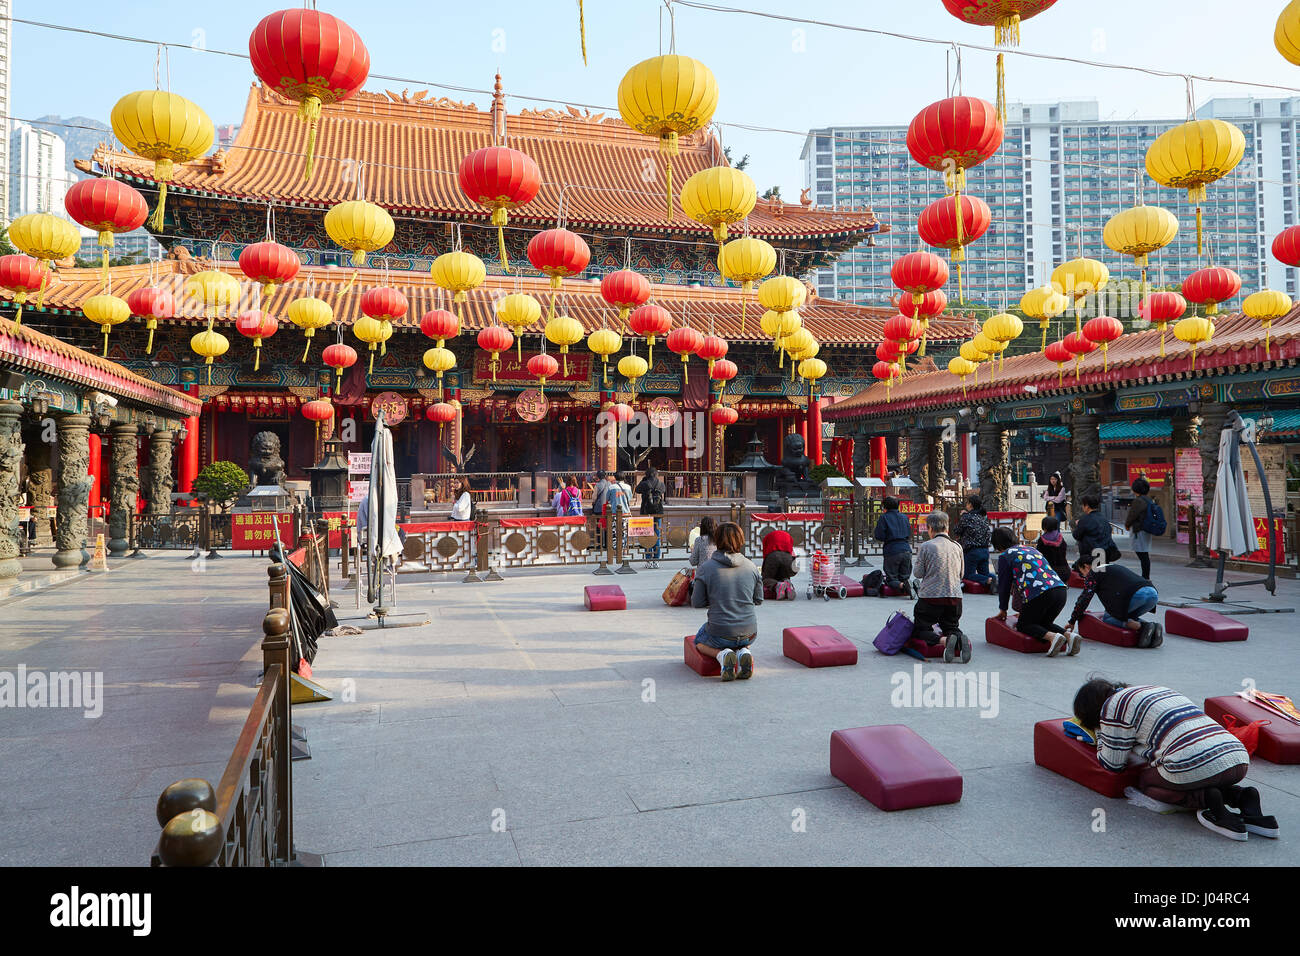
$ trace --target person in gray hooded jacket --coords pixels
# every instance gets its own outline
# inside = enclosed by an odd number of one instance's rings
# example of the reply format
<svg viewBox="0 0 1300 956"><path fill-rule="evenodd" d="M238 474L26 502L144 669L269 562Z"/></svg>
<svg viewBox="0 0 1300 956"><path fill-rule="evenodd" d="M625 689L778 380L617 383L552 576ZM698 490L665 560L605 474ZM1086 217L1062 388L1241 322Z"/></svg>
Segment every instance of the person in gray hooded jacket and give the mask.
<svg viewBox="0 0 1300 956"><path fill-rule="evenodd" d="M717 528L714 538L716 552L701 564L696 574L691 593L693 608L708 608L707 619L697 632L695 644L700 654L718 659L722 681L749 679L753 672L753 657L748 647L756 639L757 621L755 609L763 601L763 586L760 571L743 553L744 535L737 523L724 522Z"/></svg>

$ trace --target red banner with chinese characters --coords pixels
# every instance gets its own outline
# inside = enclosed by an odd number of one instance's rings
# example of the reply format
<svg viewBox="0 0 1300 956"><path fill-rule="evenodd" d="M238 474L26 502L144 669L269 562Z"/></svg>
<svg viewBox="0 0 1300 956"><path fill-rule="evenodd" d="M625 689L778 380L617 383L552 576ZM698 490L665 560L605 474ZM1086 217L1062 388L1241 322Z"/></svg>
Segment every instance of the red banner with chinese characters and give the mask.
<svg viewBox="0 0 1300 956"><path fill-rule="evenodd" d="M1268 530L1265 517L1253 517L1254 525L1257 542L1257 549L1247 554L1238 556L1228 556L1234 560L1267 564L1269 560L1268 549ZM1286 562L1284 535L1284 518L1274 518L1274 524L1276 563L1283 566ZM1213 556L1218 557L1218 552L1210 551Z"/></svg>
<svg viewBox="0 0 1300 956"><path fill-rule="evenodd" d="M321 513L321 517L328 521L328 548L333 549L345 547L345 529L356 527L356 512L345 512L333 511Z"/></svg>
<svg viewBox="0 0 1300 956"><path fill-rule="evenodd" d="M1153 463L1131 462L1128 467L1128 475L1130 486L1139 476L1145 476L1151 486L1156 487L1164 487L1174 475L1175 467L1174 463Z"/></svg>
<svg viewBox="0 0 1300 956"><path fill-rule="evenodd" d="M278 521L280 540L287 548L294 544L292 515L269 512L232 514L232 550L269 550L275 542L275 521Z"/></svg>
<svg viewBox="0 0 1300 956"><path fill-rule="evenodd" d="M567 376L564 370L564 358L556 351L549 353L561 364L555 375L547 379L547 386L564 384L575 385L588 385L591 379L592 367L592 356L587 353L570 353L567 357ZM521 362L514 349L500 354L499 359L500 364L496 374L496 383L512 385L537 385L538 379L527 370L527 362L538 352L525 352ZM491 354L481 350L475 350L473 373L474 384L492 386L493 376L490 366Z"/></svg>

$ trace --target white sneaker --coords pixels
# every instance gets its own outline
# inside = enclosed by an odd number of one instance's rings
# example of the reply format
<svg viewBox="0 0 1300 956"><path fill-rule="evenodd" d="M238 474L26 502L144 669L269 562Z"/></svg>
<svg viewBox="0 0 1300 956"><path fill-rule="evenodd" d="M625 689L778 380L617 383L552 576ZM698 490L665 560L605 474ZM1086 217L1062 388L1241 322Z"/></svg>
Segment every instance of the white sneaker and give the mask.
<svg viewBox="0 0 1300 956"><path fill-rule="evenodd" d="M1081 651L1081 634L1075 633L1069 637L1069 647L1067 652L1067 656L1075 656Z"/></svg>
<svg viewBox="0 0 1300 956"><path fill-rule="evenodd" d="M724 682L734 681L737 675L738 657L736 651L731 649L727 649L718 654L717 659L721 669L721 680Z"/></svg>
<svg viewBox="0 0 1300 956"><path fill-rule="evenodd" d="M1060 632L1051 632L1051 639L1049 647L1046 653L1048 657L1054 657L1060 654L1065 647L1067 642L1065 635Z"/></svg>
<svg viewBox="0 0 1300 956"><path fill-rule="evenodd" d="M746 648L738 651L738 671L736 679L741 680L747 680L753 675L754 658L751 652Z"/></svg>

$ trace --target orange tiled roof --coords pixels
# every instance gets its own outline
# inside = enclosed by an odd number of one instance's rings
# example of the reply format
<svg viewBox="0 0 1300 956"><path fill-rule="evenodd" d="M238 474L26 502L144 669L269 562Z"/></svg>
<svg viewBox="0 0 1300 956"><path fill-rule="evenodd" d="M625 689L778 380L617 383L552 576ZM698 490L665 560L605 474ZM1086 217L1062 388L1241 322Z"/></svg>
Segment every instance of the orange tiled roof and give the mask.
<svg viewBox="0 0 1300 956"><path fill-rule="evenodd" d="M1123 386L1199 376L1205 373L1232 371L1264 363L1287 365L1300 360L1300 306L1286 317L1273 323L1269 354L1265 356L1263 331L1258 321L1237 313L1217 316L1213 341L1197 349L1193 372L1190 346L1174 337L1171 325L1166 336L1166 357L1159 358L1160 331L1155 328L1126 334L1109 346L1108 369L1103 372L1103 356L1100 348L1084 357L1079 366L1080 376L1076 383L1073 363L1067 363L1058 386L1058 366L1040 352L1008 358L989 383L989 363L981 363L978 377L967 376L965 396L960 379L945 370L906 378L894 385L888 400L884 383L875 384L826 410L827 417L844 419L884 415L928 407L964 404L974 401L1010 401L1031 398L1034 393L1025 393L1025 385L1034 386L1042 398L1061 393L1104 390Z"/></svg>
<svg viewBox="0 0 1300 956"><path fill-rule="evenodd" d="M311 294L331 304L336 318L349 325L359 317L362 292L373 286L386 283L399 289L409 299L409 312L396 326L417 330L421 316L432 308L452 308L450 295L435 285L427 273L384 273L364 268L349 293L342 292L353 271L340 268L304 268L295 280L278 288L266 303L261 300L260 286L244 277L236 262L220 262L216 267L238 278L246 292L242 308L261 308L282 319L291 300ZM686 320L697 329L713 331L731 342L771 342L759 330L760 309L752 292L748 297L746 335L741 334L741 292L735 287L702 287L654 284L651 301L667 309L678 322ZM880 342L884 323L895 313L893 309L861 306L814 297L800 312L806 326L823 346L874 347ZM185 277L215 266L200 260L166 260L151 267L147 264L111 268L111 292L123 298L136 289L154 284L171 290L178 304L184 302ZM471 292L464 306L463 331L474 332L495 321L494 302L508 292L529 292L546 307L550 294L547 278L488 276L484 285ZM83 300L104 290L99 269L59 269L44 299L44 311L79 313ZM602 300L598 281L566 280L556 308L580 320L589 332L616 319L618 313ZM930 339L937 341L955 341L972 334L970 320L954 319L930 323ZM182 317L171 323L192 324L202 319L196 302L188 301ZM7 293L0 292L0 303L8 305ZM32 301L27 303L26 314L35 312ZM221 324L234 324L232 316Z"/></svg>
<svg viewBox="0 0 1300 956"><path fill-rule="evenodd" d="M273 199L325 207L357 197L357 173L361 176L366 198L389 209L487 220L490 214L463 196L455 174L465 154L492 143L493 112L443 99L428 101L362 92L350 100L322 108L312 180L302 180L307 126L298 117L297 106L255 83L250 92L243 122L233 144L203 159L177 166L171 187L219 196ZM511 213L511 221L523 225L554 224L562 193L568 222L600 228L637 227L645 231L709 235L709 230L677 211L671 223L666 217L662 172L656 141L603 114L589 115L570 106L567 110L524 111L506 117L507 144L528 153L542 169L543 187L530 205ZM760 200L749 220L751 234L766 238L845 238L845 246L877 229L874 212L835 210ZM694 172L723 162L719 144L714 137L700 133L681 139L681 154L672 162L675 189ZM128 153L100 145L92 160L153 183L152 163ZM647 167L656 173L652 183L642 179ZM82 160L77 167L89 171L92 164Z"/></svg>
<svg viewBox="0 0 1300 956"><path fill-rule="evenodd" d="M201 409L200 401L142 376L114 362L70 345L57 338L0 317L0 363L29 373L36 373L75 383L178 415L189 417L198 415Z"/></svg>

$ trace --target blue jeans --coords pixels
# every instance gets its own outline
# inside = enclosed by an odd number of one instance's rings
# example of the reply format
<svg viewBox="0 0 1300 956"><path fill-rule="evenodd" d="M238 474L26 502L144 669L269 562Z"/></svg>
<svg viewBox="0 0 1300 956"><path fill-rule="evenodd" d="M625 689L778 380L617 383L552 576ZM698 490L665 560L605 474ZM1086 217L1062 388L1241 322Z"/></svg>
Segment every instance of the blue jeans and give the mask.
<svg viewBox="0 0 1300 956"><path fill-rule="evenodd" d="M1136 591L1130 603L1128 614L1128 620L1140 620L1141 615L1155 610L1158 602L1158 594L1155 588L1150 586L1144 586ZM1122 627L1127 623L1112 616L1108 612L1104 612L1102 616L1104 621L1108 624L1115 627Z"/></svg>
<svg viewBox="0 0 1300 956"><path fill-rule="evenodd" d="M654 516L654 532L656 541L654 547L648 550L646 556L648 560L659 560L661 556L661 550L662 536L661 532L662 520L662 516Z"/></svg>
<svg viewBox="0 0 1300 956"><path fill-rule="evenodd" d="M756 634L739 637L718 637L712 636L707 632L707 621L698 628L696 636L696 644L721 650L726 649L737 650L748 646L754 642Z"/></svg>
<svg viewBox="0 0 1300 956"><path fill-rule="evenodd" d="M989 550L986 546L982 548L973 548L965 551L965 565L964 578L978 582L982 585L988 583L993 576L989 573Z"/></svg>

